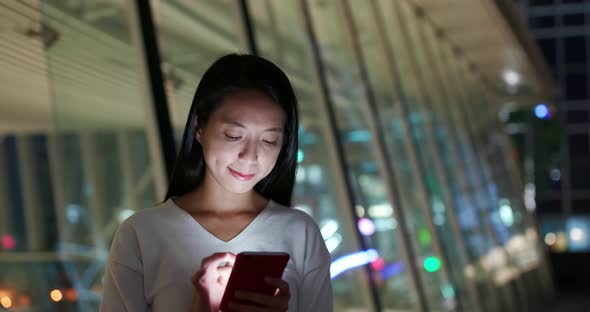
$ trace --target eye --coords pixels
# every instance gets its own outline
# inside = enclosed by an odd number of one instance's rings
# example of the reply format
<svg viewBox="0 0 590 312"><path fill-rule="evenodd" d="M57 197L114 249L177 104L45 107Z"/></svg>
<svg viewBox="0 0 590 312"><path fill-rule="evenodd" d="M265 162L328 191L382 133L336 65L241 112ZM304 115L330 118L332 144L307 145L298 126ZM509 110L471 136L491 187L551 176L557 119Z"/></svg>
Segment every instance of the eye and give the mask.
<svg viewBox="0 0 590 312"><path fill-rule="evenodd" d="M225 138L226 136L227 140L232 141L236 141L242 138L239 136L231 136L227 134L225 134Z"/></svg>
<svg viewBox="0 0 590 312"><path fill-rule="evenodd" d="M264 143L272 146L276 146L278 143L277 141L273 141L263 140Z"/></svg>

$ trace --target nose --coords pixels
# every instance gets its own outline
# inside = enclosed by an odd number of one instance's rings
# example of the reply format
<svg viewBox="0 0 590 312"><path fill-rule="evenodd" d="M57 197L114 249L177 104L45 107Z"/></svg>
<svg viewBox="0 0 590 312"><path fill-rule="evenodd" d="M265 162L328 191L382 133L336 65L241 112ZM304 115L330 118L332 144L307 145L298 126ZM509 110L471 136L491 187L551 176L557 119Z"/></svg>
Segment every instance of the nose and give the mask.
<svg viewBox="0 0 590 312"><path fill-rule="evenodd" d="M243 145L243 146L238 156L238 159L243 161L250 162L256 162L258 157L257 144L255 143L248 142Z"/></svg>

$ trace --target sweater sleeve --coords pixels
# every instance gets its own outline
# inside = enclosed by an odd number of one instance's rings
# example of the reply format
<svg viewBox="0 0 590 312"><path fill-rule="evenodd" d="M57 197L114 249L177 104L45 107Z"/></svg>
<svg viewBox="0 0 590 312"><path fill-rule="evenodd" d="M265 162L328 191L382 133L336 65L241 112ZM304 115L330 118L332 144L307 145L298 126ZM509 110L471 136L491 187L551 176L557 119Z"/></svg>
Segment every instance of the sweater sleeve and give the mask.
<svg viewBox="0 0 590 312"><path fill-rule="evenodd" d="M109 257L105 272L103 287L104 290L100 308L100 312L143 312L148 311L148 306L144 291L144 280L140 249L136 234L130 222L124 222L119 228L113 240Z"/></svg>
<svg viewBox="0 0 590 312"><path fill-rule="evenodd" d="M333 312L333 302L330 273L331 257L327 249L318 227L315 222L311 222L308 226L308 231L306 251L306 261L305 270L303 276L303 281L298 295L299 299L299 311L312 311Z"/></svg>

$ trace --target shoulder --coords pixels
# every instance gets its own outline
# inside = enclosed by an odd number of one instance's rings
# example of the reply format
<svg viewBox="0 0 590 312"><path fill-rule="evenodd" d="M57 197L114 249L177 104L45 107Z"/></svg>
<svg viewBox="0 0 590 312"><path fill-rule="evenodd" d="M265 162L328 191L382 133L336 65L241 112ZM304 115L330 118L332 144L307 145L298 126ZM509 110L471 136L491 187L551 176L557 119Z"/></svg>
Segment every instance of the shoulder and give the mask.
<svg viewBox="0 0 590 312"><path fill-rule="evenodd" d="M163 231L171 226L173 227L179 223L178 220L179 216L175 212L168 201L149 208L146 208L136 212L120 223L114 237L113 245L117 242L129 244L140 244L146 240L152 240L157 237L159 232Z"/></svg>
<svg viewBox="0 0 590 312"><path fill-rule="evenodd" d="M273 201L269 206L272 218L274 219L273 222L277 222L281 224L289 225L291 227L302 227L306 229L313 229L318 227L314 219L308 214L306 212L279 204Z"/></svg>
<svg viewBox="0 0 590 312"><path fill-rule="evenodd" d="M118 227L112 242L110 252L110 258L117 263L122 264L134 270L139 271L142 266L142 262L143 254L146 250L145 246L149 246L145 243L151 241L153 242L157 232L161 229L162 220L166 220L165 216L168 212L169 208L165 202L154 207L143 209L135 213L123 221Z"/></svg>
<svg viewBox="0 0 590 312"><path fill-rule="evenodd" d="M152 227L156 223L160 223L170 218L173 214L173 210L169 201L164 202L160 203L155 206L137 211L123 221L119 226L119 230L129 230L133 229L137 231L147 227Z"/></svg>

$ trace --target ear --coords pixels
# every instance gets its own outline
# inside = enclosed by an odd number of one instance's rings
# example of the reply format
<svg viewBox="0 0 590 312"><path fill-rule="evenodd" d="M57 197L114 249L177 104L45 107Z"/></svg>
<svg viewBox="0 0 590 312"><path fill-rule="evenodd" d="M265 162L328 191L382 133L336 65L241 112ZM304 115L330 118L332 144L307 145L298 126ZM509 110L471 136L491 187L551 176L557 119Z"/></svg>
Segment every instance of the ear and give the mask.
<svg viewBox="0 0 590 312"><path fill-rule="evenodd" d="M197 128L195 132L195 138L197 141L197 142L201 143L200 138L201 138L201 134L202 130L199 128Z"/></svg>
<svg viewBox="0 0 590 312"><path fill-rule="evenodd" d="M197 141L197 142L201 143L200 141L201 133L201 129L202 128L198 127L197 120L198 120L196 115L195 114L194 121L194 125L196 130L195 133L195 138Z"/></svg>

